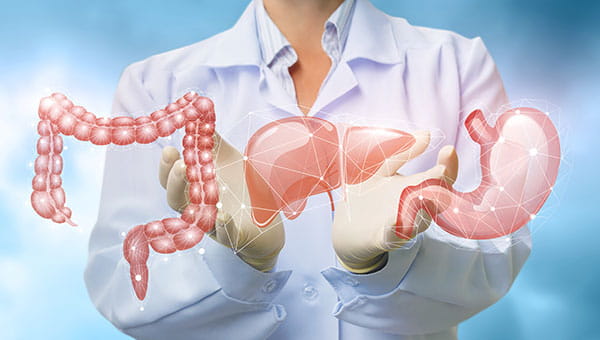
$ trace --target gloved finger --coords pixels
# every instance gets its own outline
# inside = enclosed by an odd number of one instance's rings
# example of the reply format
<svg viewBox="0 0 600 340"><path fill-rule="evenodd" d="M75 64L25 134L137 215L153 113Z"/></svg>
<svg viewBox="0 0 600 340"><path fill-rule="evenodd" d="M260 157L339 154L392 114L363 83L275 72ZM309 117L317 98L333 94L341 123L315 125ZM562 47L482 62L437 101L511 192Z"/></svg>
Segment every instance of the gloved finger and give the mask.
<svg viewBox="0 0 600 340"><path fill-rule="evenodd" d="M238 241L240 238L239 232L234 219L231 215L219 209L217 213L216 226L215 225L214 239L221 244L231 248L235 250L238 248Z"/></svg>
<svg viewBox="0 0 600 340"><path fill-rule="evenodd" d="M413 133L416 143L407 150L387 158L378 170L375 175L388 177L393 175L407 162L423 153L427 148L430 142L430 132L426 130L420 130Z"/></svg>
<svg viewBox="0 0 600 340"><path fill-rule="evenodd" d="M420 209L417 214L413 226L406 227L398 226L387 226L382 229L382 239L380 243L381 244L380 248L384 251L391 251L397 249L405 244L410 239L427 230L431 223L431 218L424 209Z"/></svg>
<svg viewBox="0 0 600 340"><path fill-rule="evenodd" d="M160 161L159 162L159 172L158 170L159 181L161 185L164 189L167 189L167 182L168 176L174 163L181 157L177 149L171 146L166 146L168 147L163 148Z"/></svg>
<svg viewBox="0 0 600 340"><path fill-rule="evenodd" d="M431 217L424 209L420 209L417 213L414 223L415 232L415 236L427 230L431 223L432 219Z"/></svg>
<svg viewBox="0 0 600 340"><path fill-rule="evenodd" d="M445 171L443 175L443 179L449 184L452 185L456 180L458 172L459 161L456 152L455 148L451 145L446 145L439 151L438 155L437 164L445 166Z"/></svg>
<svg viewBox="0 0 600 340"><path fill-rule="evenodd" d="M219 166L217 167L226 167L235 163L242 161L242 155L235 147L230 144L225 140L216 132L213 135L214 142L213 153L215 161Z"/></svg>
<svg viewBox="0 0 600 340"><path fill-rule="evenodd" d="M181 159L175 161L168 175L166 189L167 201L170 207L175 210L181 212L187 205L187 199L186 188L187 184L186 175L186 167L184 161Z"/></svg>
<svg viewBox="0 0 600 340"><path fill-rule="evenodd" d="M388 252L399 248L406 244L407 241L416 236L418 230L412 226L386 226L381 229L380 236L379 247L378 247L381 251Z"/></svg>
<svg viewBox="0 0 600 340"><path fill-rule="evenodd" d="M445 177L447 172L446 166L442 164L437 164L429 169L422 172L411 175L398 175L395 178L397 185L400 189L400 194L406 186L418 184L428 179L435 178L440 179Z"/></svg>

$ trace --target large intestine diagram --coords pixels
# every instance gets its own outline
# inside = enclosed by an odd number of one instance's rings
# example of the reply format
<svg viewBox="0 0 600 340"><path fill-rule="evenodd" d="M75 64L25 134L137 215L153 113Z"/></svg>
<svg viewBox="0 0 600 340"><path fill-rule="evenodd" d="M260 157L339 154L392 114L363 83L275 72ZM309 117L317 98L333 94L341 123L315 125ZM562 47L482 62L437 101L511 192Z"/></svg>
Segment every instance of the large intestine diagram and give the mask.
<svg viewBox="0 0 600 340"><path fill-rule="evenodd" d="M215 116L211 99L190 92L175 102L149 115L136 118L123 116L111 118L97 117L80 106L76 106L62 94L54 94L41 100L38 111L40 119L38 126L39 139L37 145L38 156L34 164L35 176L32 183L33 191L31 198L32 207L41 217L48 218L57 223L65 222L75 225L70 219L71 211L65 204L65 194L60 176L63 165L61 154L63 147L61 134L98 145L127 145L135 143L146 144L153 142L159 138L172 135L177 129L185 128L185 135L183 139L183 155L189 187L189 203L179 218L166 218L133 227L126 235L123 246L123 254L130 266L131 281L137 297L142 301L146 296L148 281L148 269L146 263L149 256L149 247L160 253L167 254L191 248L201 240L204 234L214 228L217 212L216 204L219 198L212 152L214 142Z"/></svg>
<svg viewBox="0 0 600 340"><path fill-rule="evenodd" d="M165 218L134 226L127 234L123 243L123 254L130 267L130 277L137 299L145 300L149 279L148 261L150 248L158 253L167 254L192 248L215 226L219 200L218 171L213 161L213 152L216 114L211 99L190 92L167 106L148 115L135 118L124 116L110 118L98 117L84 108L73 104L66 96L56 93L41 100L39 107L37 158L34 163L35 175L32 182L31 204L37 214L54 222L75 225L71 220L71 210L65 206L65 194L61 178L63 141L61 135L97 145L113 145L147 144L171 135L178 129L185 128L182 144L188 187L189 203L178 218ZM397 226L413 226L419 210L425 210L441 228L456 236L473 239L488 239L507 235L524 226L541 208L551 191L557 176L560 159L560 148L557 131L546 113L530 108L516 108L502 113L492 127L480 111L474 111L466 119L465 126L471 138L480 146L481 182L478 188L467 193L457 191L444 180L431 179L405 189L399 196ZM313 117L290 117L267 123L249 138L244 154L244 173L252 206L252 218L257 227L265 227L282 210L288 219L298 218L306 205L308 197L333 190L347 184L359 184L374 175L388 157L407 150L416 142L411 133L389 128L357 126L343 128L343 134L329 121Z"/></svg>

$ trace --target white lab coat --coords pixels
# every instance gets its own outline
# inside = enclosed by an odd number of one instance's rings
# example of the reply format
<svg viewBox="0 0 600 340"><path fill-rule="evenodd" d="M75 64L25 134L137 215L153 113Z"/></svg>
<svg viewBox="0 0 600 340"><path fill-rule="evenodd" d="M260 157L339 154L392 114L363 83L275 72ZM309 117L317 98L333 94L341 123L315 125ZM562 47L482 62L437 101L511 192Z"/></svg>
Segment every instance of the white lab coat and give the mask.
<svg viewBox="0 0 600 340"><path fill-rule="evenodd" d="M378 272L365 275L351 274L337 265L331 243L331 214L326 193L310 197L306 210L294 221L285 220L286 242L275 269L268 273L258 272L239 259L232 251L206 236L197 247L171 255L151 254L148 263L150 275L146 300L138 302L130 285L129 266L122 256L123 235L133 226L177 214L168 207L156 175L162 146L171 145L181 149L182 130L168 139L164 138L148 146L108 147L98 221L91 236L85 280L91 299L101 313L120 330L138 339L364 339L455 339L457 324L497 301L507 292L531 250L528 228L499 239L478 241L460 239L450 235L435 225L400 249L390 253L388 264ZM494 112L507 102L502 81L481 39L467 39L451 32L412 26L403 19L390 17L374 8L367 0L358 0L341 62L327 78L309 115L336 121L382 122L407 131L427 127L442 136L430 151L401 168L401 173L412 173L432 167L440 146L455 144L461 162L456 188L472 189L479 183L478 147L465 135L462 120L475 107ZM261 60L257 39L254 12L252 2L233 28L204 41L132 64L123 74L116 93L113 114L141 116L162 107L192 89L213 99L217 114L217 131L242 152L251 133L264 121L302 114ZM259 115L259 120L248 118Z"/></svg>

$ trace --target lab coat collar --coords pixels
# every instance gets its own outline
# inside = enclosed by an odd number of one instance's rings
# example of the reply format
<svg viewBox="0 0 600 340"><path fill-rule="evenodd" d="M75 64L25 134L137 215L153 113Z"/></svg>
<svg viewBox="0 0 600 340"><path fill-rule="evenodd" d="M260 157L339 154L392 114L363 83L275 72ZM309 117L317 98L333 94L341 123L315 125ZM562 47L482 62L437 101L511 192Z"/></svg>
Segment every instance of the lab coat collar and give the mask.
<svg viewBox="0 0 600 340"><path fill-rule="evenodd" d="M387 64L401 63L403 61L405 44L409 41L414 31L404 19L390 17L373 6L369 0L357 0L355 4L356 7L352 16L346 44L341 60L348 62L357 59L364 59ZM204 61L205 65L211 67L226 67L252 65L260 67L263 63L258 36L255 12L256 1L251 1L235 25L230 29L220 34L220 39L214 50ZM391 24L393 19L396 27Z"/></svg>
<svg viewBox="0 0 600 340"><path fill-rule="evenodd" d="M369 0L357 0L355 9L348 35L348 40L342 58L346 62L358 59L365 59L381 63L390 64L399 63L403 61L403 54L400 49L395 34L391 20L398 20L402 28L404 28L400 34L409 33L410 27L404 19L394 18L390 17L373 6Z"/></svg>
<svg viewBox="0 0 600 340"><path fill-rule="evenodd" d="M211 53L203 62L204 65L211 67L221 67L244 66L253 65L260 66L262 62L260 47L258 43L258 37L255 14L255 2L251 1L242 14L234 26L228 30L221 33L218 42L215 47L214 53Z"/></svg>

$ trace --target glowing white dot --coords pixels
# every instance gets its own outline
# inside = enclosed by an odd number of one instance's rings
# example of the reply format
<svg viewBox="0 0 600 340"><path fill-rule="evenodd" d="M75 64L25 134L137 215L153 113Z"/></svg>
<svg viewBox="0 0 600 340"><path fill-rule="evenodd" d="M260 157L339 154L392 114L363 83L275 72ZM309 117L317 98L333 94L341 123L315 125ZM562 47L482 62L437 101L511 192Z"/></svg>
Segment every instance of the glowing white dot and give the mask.
<svg viewBox="0 0 600 340"><path fill-rule="evenodd" d="M309 137L313 137L314 136L311 132L309 135Z"/></svg>
<svg viewBox="0 0 600 340"><path fill-rule="evenodd" d="M222 186L221 190L222 188L222 191L224 191L228 188L226 186Z"/></svg>
<svg viewBox="0 0 600 340"><path fill-rule="evenodd" d="M323 181L324 179L323 175L322 177L321 175L320 180Z"/></svg>
<svg viewBox="0 0 600 340"><path fill-rule="evenodd" d="M419 195L418 198L419 200L423 200L425 198L421 195Z"/></svg>
<svg viewBox="0 0 600 340"><path fill-rule="evenodd" d="M533 148L529 150L529 155L532 156L536 156L538 154L538 150L535 148Z"/></svg>
<svg viewBox="0 0 600 340"><path fill-rule="evenodd" d="M459 211L459 209L458 208L454 208L453 211L454 213L458 213Z"/></svg>
<svg viewBox="0 0 600 340"><path fill-rule="evenodd" d="M64 146L63 148L64 150L68 150L68 146Z"/></svg>
<svg viewBox="0 0 600 340"><path fill-rule="evenodd" d="M521 112L518 108L515 112L516 114L520 114Z"/></svg>
<svg viewBox="0 0 600 340"><path fill-rule="evenodd" d="M192 234L188 234L187 237L188 239L192 239L193 237L193 235Z"/></svg>
<svg viewBox="0 0 600 340"><path fill-rule="evenodd" d="M297 215L297 212L295 211L291 213L293 214L291 215Z"/></svg>
<svg viewBox="0 0 600 340"><path fill-rule="evenodd" d="M550 190L553 191L553 187L550 187Z"/></svg>
<svg viewBox="0 0 600 340"><path fill-rule="evenodd" d="M530 219L532 220L536 218L536 215L534 214L530 214Z"/></svg>
<svg viewBox="0 0 600 340"><path fill-rule="evenodd" d="M546 115L550 115L550 113L549 112L545 112Z"/></svg>
<svg viewBox="0 0 600 340"><path fill-rule="evenodd" d="M502 186L500 186L499 189L499 191L503 192L504 191L504 187Z"/></svg>
<svg viewBox="0 0 600 340"><path fill-rule="evenodd" d="M125 232L121 232L121 236L124 237L126 236L126 233Z"/></svg>
<svg viewBox="0 0 600 340"><path fill-rule="evenodd" d="M205 248L199 248L198 251L199 254L201 255L205 254Z"/></svg>
<svg viewBox="0 0 600 340"><path fill-rule="evenodd" d="M137 274L135 277L136 282L137 281L141 281L142 278L141 275Z"/></svg>
<svg viewBox="0 0 600 340"><path fill-rule="evenodd" d="M132 246L131 249L133 251L135 251L136 247L134 246Z"/></svg>
<svg viewBox="0 0 600 340"><path fill-rule="evenodd" d="M496 208L492 206L491 208L490 206L490 211L494 212L496 209Z"/></svg>
<svg viewBox="0 0 600 340"><path fill-rule="evenodd" d="M498 140L499 143L504 143L505 142L505 138L502 136L500 136Z"/></svg>
<svg viewBox="0 0 600 340"><path fill-rule="evenodd" d="M32 167L33 166L33 162L29 162L28 165L28 167Z"/></svg>
<svg viewBox="0 0 600 340"><path fill-rule="evenodd" d="M247 156L243 156L243 160L248 160L248 157Z"/></svg>
<svg viewBox="0 0 600 340"><path fill-rule="evenodd" d="M216 204L216 208L219 209L221 209L223 205L221 202L217 202Z"/></svg>
<svg viewBox="0 0 600 340"><path fill-rule="evenodd" d="M143 306L142 306L138 309L143 312L145 310Z"/></svg>
<svg viewBox="0 0 600 340"><path fill-rule="evenodd" d="M241 208L244 209L246 208L246 205L245 204L241 204Z"/></svg>
<svg viewBox="0 0 600 340"><path fill-rule="evenodd" d="M169 259L166 257L163 259L164 262L168 262Z"/></svg>

